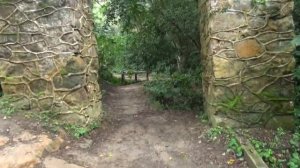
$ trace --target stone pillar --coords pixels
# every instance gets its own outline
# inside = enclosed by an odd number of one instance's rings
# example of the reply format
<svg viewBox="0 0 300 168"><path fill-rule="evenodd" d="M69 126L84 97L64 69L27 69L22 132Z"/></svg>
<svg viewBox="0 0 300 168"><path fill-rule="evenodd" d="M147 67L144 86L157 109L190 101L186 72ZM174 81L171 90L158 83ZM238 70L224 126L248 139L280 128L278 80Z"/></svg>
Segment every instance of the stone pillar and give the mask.
<svg viewBox="0 0 300 168"><path fill-rule="evenodd" d="M1 86L5 95L10 95L26 102L26 108L31 110L36 109L39 111L51 111L58 112L61 118L68 123L80 123L85 124L99 118L101 114L100 93L97 70L99 65L96 49L96 41L93 35L93 22L91 21L89 0L0 0L0 72Z"/></svg>
<svg viewBox="0 0 300 168"><path fill-rule="evenodd" d="M201 29L202 59L204 69L203 74L203 85L205 100L205 109L214 125L220 125L224 124L241 127L246 126L285 127L292 126L293 120L293 104L294 88L292 78L295 62L292 53L294 49L290 42L294 36L294 27L292 15L294 4L293 0L278 0L280 1L267 0L263 2L259 2L254 0L242 0L238 1L228 0L201 0L199 5L201 17L200 25Z"/></svg>

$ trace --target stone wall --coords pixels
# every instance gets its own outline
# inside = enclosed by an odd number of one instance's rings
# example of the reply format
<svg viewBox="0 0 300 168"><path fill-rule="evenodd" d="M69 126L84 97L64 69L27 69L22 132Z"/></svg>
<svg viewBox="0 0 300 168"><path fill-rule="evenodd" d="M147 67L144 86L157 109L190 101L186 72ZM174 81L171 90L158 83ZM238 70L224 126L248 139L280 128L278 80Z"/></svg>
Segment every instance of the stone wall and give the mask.
<svg viewBox="0 0 300 168"><path fill-rule="evenodd" d="M2 89L5 95L11 95L18 98L23 101L23 108L30 110L37 109L40 111L50 110L60 113L60 118L69 123L87 123L99 118L101 114L100 93L98 82L98 76L97 72L99 63L95 47L96 42L92 32L93 28L90 13L90 0L0 0L0 76Z"/></svg>
<svg viewBox="0 0 300 168"><path fill-rule="evenodd" d="M275 127L282 126L287 127L292 126L294 88L292 78L292 73L294 69L295 63L292 53L294 49L290 42L294 36L294 27L292 13L294 6L293 0L268 0L261 2L254 0L240 0L236 1L228 0L203 0L198 2L200 3L201 19L200 23L201 35L203 71L203 87L205 95L205 110L209 115L211 120L215 125L220 124L227 124L233 126L253 126L260 125L268 127Z"/></svg>

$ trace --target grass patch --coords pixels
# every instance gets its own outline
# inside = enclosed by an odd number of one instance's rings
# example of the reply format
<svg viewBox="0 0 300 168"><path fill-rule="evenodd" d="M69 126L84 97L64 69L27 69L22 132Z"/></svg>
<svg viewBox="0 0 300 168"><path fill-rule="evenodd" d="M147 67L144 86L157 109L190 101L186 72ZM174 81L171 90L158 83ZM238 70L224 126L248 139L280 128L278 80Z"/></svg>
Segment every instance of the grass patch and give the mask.
<svg viewBox="0 0 300 168"><path fill-rule="evenodd" d="M59 120L59 113L51 111L44 111L42 112L28 112L26 115L27 118L35 119L41 123L43 127L53 132L57 132L61 129L64 129L68 134L77 139L86 136L93 130L100 127L100 122L92 122L84 126L77 124L68 124L63 122Z"/></svg>
<svg viewBox="0 0 300 168"><path fill-rule="evenodd" d="M0 108L0 113L6 116L10 116L17 112L17 110L14 105L13 103L17 100L16 99L10 96L4 96L0 98L0 104L1 110Z"/></svg>
<svg viewBox="0 0 300 168"><path fill-rule="evenodd" d="M99 124L96 122L94 122L85 127L79 126L81 125L71 124L64 124L63 126L64 128L69 134L78 139L79 138L87 135L93 130L97 128L99 128Z"/></svg>

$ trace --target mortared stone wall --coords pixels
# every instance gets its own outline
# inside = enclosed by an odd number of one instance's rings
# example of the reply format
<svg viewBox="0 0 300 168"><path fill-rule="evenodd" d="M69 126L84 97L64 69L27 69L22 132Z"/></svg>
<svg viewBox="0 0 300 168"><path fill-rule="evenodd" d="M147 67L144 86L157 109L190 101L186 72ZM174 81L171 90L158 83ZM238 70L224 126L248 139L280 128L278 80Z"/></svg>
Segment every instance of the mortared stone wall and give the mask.
<svg viewBox="0 0 300 168"><path fill-rule="evenodd" d="M93 23L91 19L91 0L0 0L0 77L1 85L4 95L10 95L22 100L22 108L29 110L37 109L40 111L51 110L59 113L60 118L68 123L78 123L87 124L101 116L100 91L98 83L98 59L96 49L96 42L93 33Z"/></svg>
<svg viewBox="0 0 300 168"><path fill-rule="evenodd" d="M293 55L294 46L290 43L294 36L294 26L292 14L294 6L293 0L268 0L264 1L248 0L200 0L199 5L201 18L200 25L201 41L202 47L201 54L203 65L203 84L205 103L205 109L214 125L220 125L225 124L233 126L262 126L274 128L275 127L291 127L293 124L293 110L294 84L292 79L295 62Z"/></svg>

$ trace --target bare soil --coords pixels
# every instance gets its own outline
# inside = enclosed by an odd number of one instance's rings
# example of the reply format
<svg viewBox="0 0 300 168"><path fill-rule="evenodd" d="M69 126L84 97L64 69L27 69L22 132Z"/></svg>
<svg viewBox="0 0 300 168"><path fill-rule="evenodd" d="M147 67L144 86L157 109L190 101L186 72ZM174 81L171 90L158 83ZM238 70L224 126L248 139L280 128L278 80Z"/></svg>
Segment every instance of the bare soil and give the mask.
<svg viewBox="0 0 300 168"><path fill-rule="evenodd" d="M42 161L37 167L44 168L51 168L48 164L64 164L70 167L101 168L217 168L236 167L240 168L247 167L245 162L230 164L226 163L233 157L228 153L226 153L227 148L225 144L221 142L217 143L211 143L205 140L204 136L206 131L210 129L209 125L202 123L196 118L196 114L191 112L162 110L158 110L152 107L148 100L141 84L134 84L132 85L114 87L110 86L105 86L105 90L103 102L105 113L105 118L100 127L89 135L78 140L70 138L65 139L64 143L58 151L52 153L48 152L43 154ZM37 135L39 130L44 133L46 133L37 126L33 133ZM22 127L22 120L17 123ZM13 119L11 124L16 124Z"/></svg>

